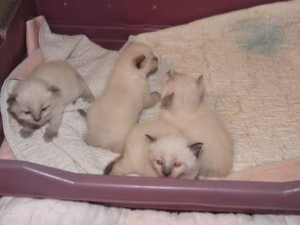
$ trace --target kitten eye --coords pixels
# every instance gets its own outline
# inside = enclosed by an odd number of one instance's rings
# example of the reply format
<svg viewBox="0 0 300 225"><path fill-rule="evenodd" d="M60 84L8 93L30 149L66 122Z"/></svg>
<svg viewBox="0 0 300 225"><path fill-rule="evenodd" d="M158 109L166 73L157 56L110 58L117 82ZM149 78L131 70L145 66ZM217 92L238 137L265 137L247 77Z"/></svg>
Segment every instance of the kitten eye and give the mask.
<svg viewBox="0 0 300 225"><path fill-rule="evenodd" d="M156 163L159 165L163 165L163 161L161 160L156 160Z"/></svg>
<svg viewBox="0 0 300 225"><path fill-rule="evenodd" d="M182 164L179 162L175 162L174 165L176 167L180 167Z"/></svg>
<svg viewBox="0 0 300 225"><path fill-rule="evenodd" d="M24 114L28 115L28 114L32 113L29 111L25 111Z"/></svg>
<svg viewBox="0 0 300 225"><path fill-rule="evenodd" d="M47 110L48 108L49 107L45 107L40 110L43 111L43 112Z"/></svg>

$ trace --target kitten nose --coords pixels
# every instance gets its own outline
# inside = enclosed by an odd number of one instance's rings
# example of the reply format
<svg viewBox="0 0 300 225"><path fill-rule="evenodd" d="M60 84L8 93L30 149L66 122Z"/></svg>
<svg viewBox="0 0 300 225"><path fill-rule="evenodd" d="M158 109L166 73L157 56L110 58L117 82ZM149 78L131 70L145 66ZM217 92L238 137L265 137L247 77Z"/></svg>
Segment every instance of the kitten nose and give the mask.
<svg viewBox="0 0 300 225"><path fill-rule="evenodd" d="M156 57L152 58L156 61L158 61L158 58Z"/></svg>
<svg viewBox="0 0 300 225"><path fill-rule="evenodd" d="M172 172L168 169L164 169L162 172L165 177L168 177L171 173Z"/></svg>
<svg viewBox="0 0 300 225"><path fill-rule="evenodd" d="M33 116L34 121L36 121L37 122L41 120L41 116Z"/></svg>

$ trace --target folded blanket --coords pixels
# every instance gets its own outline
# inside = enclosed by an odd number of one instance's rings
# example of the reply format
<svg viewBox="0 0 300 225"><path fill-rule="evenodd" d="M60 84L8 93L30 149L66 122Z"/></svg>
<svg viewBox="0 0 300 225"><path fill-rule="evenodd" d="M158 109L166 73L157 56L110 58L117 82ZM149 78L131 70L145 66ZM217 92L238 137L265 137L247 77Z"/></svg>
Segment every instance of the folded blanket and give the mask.
<svg viewBox="0 0 300 225"><path fill-rule="evenodd" d="M240 12L219 16L156 32L143 34L131 38L151 45L160 57L161 64L159 74L153 76L151 84L152 90L158 90L160 85L159 81L161 74L169 68L195 73L201 72L205 75L206 88L206 100L210 107L219 113L221 119L231 131L234 141L235 158L233 171L239 171L260 165L298 157L300 153L295 147L300 140L297 124L299 123L299 103L300 93L296 85L300 84L298 53L299 39L295 33L299 27L299 2L294 2L282 6L288 14L274 5L271 10L267 7L263 6ZM89 107L80 101L76 106L70 106L66 111L60 133L60 137L50 144L45 145L41 137L43 132L37 132L33 138L25 141L18 135L19 125L7 115L5 101L10 88L16 81L10 79L5 82L2 92L2 111L4 122L4 130L10 146L17 158L76 172L101 173L106 164L118 155L105 150L88 146L83 143L81 138L85 130L84 122L77 113L75 109ZM66 59L81 72L95 94L100 94L117 53L106 50L92 43L84 36L68 36L52 34L43 18L41 17L31 22L27 33L30 37L27 42L29 54L38 55L42 53L46 61L53 59ZM291 170L277 164L273 168L268 167L270 174L283 168L285 172L283 176L269 176L267 180L285 180L284 175L290 179L294 176L299 177L298 173L288 174ZM246 179L247 175L251 174L252 179L261 179L258 171L265 170L263 167L255 172L247 172L242 175L232 176L241 179ZM21 71L17 68L10 76L10 78L28 74L28 71ZM141 121L153 114L158 107L144 112ZM298 161L288 162L283 165L299 166ZM256 43L256 47L247 46ZM57 154L61 160L57 162ZM217 25L221 29L214 29ZM40 152L41 147L46 150ZM41 50L37 49L40 45Z"/></svg>
<svg viewBox="0 0 300 225"><path fill-rule="evenodd" d="M270 131L264 129L262 133L259 128L268 128L270 112L282 114L281 108L276 105L270 105L278 108L269 109L270 103L264 100L264 105L254 106L248 102L253 97L252 102L257 102L257 96L250 90L256 90L264 99L269 100L259 88L263 88L261 81L269 81L274 85L274 81L260 67L257 73L252 74L252 69L265 63L266 69L274 68L287 73L288 81L284 80L278 82L277 91L286 91L283 86L290 87L291 94L287 97L287 103L294 99L287 109L292 110L285 116L290 116L295 119L295 115L299 115L299 102L294 97L295 86L299 85L299 76L293 80L290 76L295 77L295 71L289 74L291 63L299 75L299 61L295 60L299 55L299 42L295 39L299 33L299 2L295 1L258 7L251 9L206 19L206 23L194 22L202 24L203 33L194 39L184 39L187 33L182 25L182 32L176 28L163 31L151 34L140 35L136 38L152 45L151 38L156 41L154 47L160 49L162 60L179 69L192 72L200 72L192 69L194 62L189 65L193 57L183 54L181 48L174 48L173 52L169 49L159 48L161 43L179 44L195 57L204 50L200 46L205 46L206 53L201 61L207 70L203 70L203 74L208 71L214 71L207 74L207 102L219 112L221 119L225 122L232 132L236 143L235 150L237 156L235 160L235 170L246 168L259 164L281 160L282 157L277 157L278 149L274 148L274 152L266 157L265 149L278 147L277 143L288 143L287 156L282 158L292 158L289 150L299 143L299 132L293 132L294 127L292 121L299 121L299 117L295 120L286 120L286 124L292 124L282 129L281 119L277 121ZM224 214L198 213L179 213L161 212L150 210L135 210L111 208L93 204L54 200L39 200L35 199L3 197L0 201L0 224L20 224L107 224L174 224L236 224L293 225L300 224L300 216L264 215ZM245 50L241 59L231 56L240 51L233 41L230 45L230 39L224 39L226 52L225 54L221 44L223 42L214 30L217 27L221 33L230 31L222 21L230 21L234 24L248 16L249 21L260 18L267 21L264 26L267 31L269 22L280 20L287 25L284 36L290 37L286 51L282 46L279 48L282 55L271 50L274 46L268 47L263 38L254 39L261 43L260 47L253 47L254 41L247 41L239 47ZM97 166L98 161L94 159L84 163L69 152L65 152L65 156L71 157L69 161L61 166L53 162L54 158L50 157L44 160L40 152L46 151L52 148L40 148L37 156L30 155L30 150L21 145L22 149L17 151L14 145L8 140L13 151L18 158L66 169L73 171L84 171L87 165ZM246 103L240 100L241 104L235 101L231 91L227 92L230 85L236 93L244 93L243 97L246 97ZM232 120L245 118L245 129ZM198 39L208 44L198 46L193 40ZM246 117L247 113L253 121L253 128L248 128L251 124ZM295 166L299 165L299 161L290 160L284 163L291 163ZM261 146L263 150L262 154L265 158L257 157ZM192 46L200 48L189 49L186 43L190 41ZM257 126L258 122L256 116L261 117L262 125ZM176 35L179 39L175 41L172 29L176 30ZM88 107L80 101L76 107ZM249 65L245 62L245 56L251 59ZM223 78L223 71L231 81ZM236 68L238 73L228 74ZM37 46L34 43L32 52L35 52ZM283 67L286 61L288 61L286 71ZM174 53L181 49L179 57ZM82 75L87 76L88 72L81 71ZM250 78L245 77L248 69ZM67 113L71 112L75 108L69 108ZM270 89L269 84L265 82L266 88ZM274 62L266 60L269 56ZM254 109L255 115L251 113L250 109ZM269 145L272 140L277 144ZM242 29L242 27L233 29L232 31ZM70 61L74 60L70 52ZM97 148L92 151L104 151ZM77 56L86 51L81 50ZM264 35L269 37L270 31ZM185 62L180 65L175 62ZM278 74L275 69L272 74ZM244 92L250 92L248 97ZM218 97L215 102L212 97ZM263 143L265 136L269 137ZM91 49L85 50L90 54ZM209 30L211 34L204 34ZM231 44L235 48L229 49ZM246 85L240 87L241 82ZM223 93L223 86L227 91ZM249 81L252 85L249 90ZM219 57L217 49L221 52ZM250 30L255 28L250 25ZM280 66L275 66L278 61ZM277 124L280 129L278 134ZM293 33L295 37L291 41ZM146 36L152 37L146 40ZM228 66L228 72L224 67ZM275 94L271 90L269 94ZM280 153L285 152L281 148ZM269 133L276 134L274 137ZM269 51L268 55L264 51ZM46 59L49 54L45 54ZM256 131L259 135L254 135ZM96 169L87 170L89 172ZM280 140L276 141L279 136Z"/></svg>

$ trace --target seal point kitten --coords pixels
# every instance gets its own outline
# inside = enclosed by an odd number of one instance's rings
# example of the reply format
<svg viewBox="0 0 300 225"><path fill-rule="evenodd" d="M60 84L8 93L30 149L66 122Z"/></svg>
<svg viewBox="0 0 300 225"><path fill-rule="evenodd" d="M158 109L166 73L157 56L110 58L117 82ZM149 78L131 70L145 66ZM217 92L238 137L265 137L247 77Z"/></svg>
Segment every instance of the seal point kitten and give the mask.
<svg viewBox="0 0 300 225"><path fill-rule="evenodd" d="M49 124L43 137L46 142L50 142L57 136L59 127L61 123L63 111L68 104L75 101L77 98L81 97L90 103L95 99L89 88L80 75L76 72L74 68L64 61L59 60L41 64L25 79L17 84L13 89L7 100L8 108L9 113L17 120L22 127L19 134L24 138L28 138L32 136L33 132L48 123Z"/></svg>
<svg viewBox="0 0 300 225"><path fill-rule="evenodd" d="M203 101L204 89L204 79L202 75L197 77L187 74L183 74L170 71L166 76L165 82L162 87L162 103L160 113L161 117L181 132L188 140L195 141L200 140L205 144L202 156L200 158L200 164L201 166L199 175L208 176L216 176L220 177L228 175L232 167L233 157L233 143L227 130L212 111L207 107Z"/></svg>
<svg viewBox="0 0 300 225"><path fill-rule="evenodd" d="M162 137L158 139L147 134L146 135L150 143L149 146L149 154L150 162L158 175L158 177L183 178L195 179L199 172L200 165L198 160L200 157L203 143L198 142L193 144L189 144L186 138L179 134Z"/></svg>
<svg viewBox="0 0 300 225"><path fill-rule="evenodd" d="M87 144L92 146L106 148L114 152L122 152L124 147L126 137L132 128L137 122L142 109L154 106L160 99L160 94L157 92L150 93L147 78L157 70L158 60L149 46L135 42L129 42L121 49L120 54L116 61L105 88L102 94L96 100L88 110L86 115L87 129L84 139Z"/></svg>

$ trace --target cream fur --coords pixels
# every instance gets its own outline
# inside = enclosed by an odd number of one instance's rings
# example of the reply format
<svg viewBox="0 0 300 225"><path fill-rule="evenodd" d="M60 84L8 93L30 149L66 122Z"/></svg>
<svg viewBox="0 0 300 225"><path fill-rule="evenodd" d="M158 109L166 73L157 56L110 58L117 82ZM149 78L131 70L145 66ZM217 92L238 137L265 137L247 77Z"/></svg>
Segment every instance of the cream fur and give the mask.
<svg viewBox="0 0 300 225"><path fill-rule="evenodd" d="M138 120L140 114L143 108L147 108L152 106L158 102L160 98L160 94L157 92L150 93L147 78L150 73L157 69L157 59L149 46L142 44L132 42L128 44L121 50L120 55L116 62L105 89L101 96L98 97L87 113L87 133L85 137L85 142L90 145L98 147L107 148L114 152L122 152L124 147L125 139L130 130ZM144 55L145 59L140 64L140 68L137 67L137 63Z"/></svg>
<svg viewBox="0 0 300 225"><path fill-rule="evenodd" d="M196 178L199 172L200 166L198 162L198 158L194 155L194 152L190 149L188 141L183 135L179 134L173 134L165 136L159 138L154 142L149 144L149 154L150 162L156 171L159 177L183 178L194 179ZM162 161L162 165L158 164L157 161L158 160ZM176 167L174 163L180 163L180 166ZM201 153L200 155L197 157L201 157Z"/></svg>
<svg viewBox="0 0 300 225"><path fill-rule="evenodd" d="M8 100L8 110L20 123L23 127L20 131L21 136L25 138L29 138L35 130L43 126L49 122L49 124L44 135L44 140L47 142L52 141L57 134L61 122L63 111L68 104L74 101L79 97L83 97L87 101L92 102L94 97L89 88L80 75L70 65L63 61L52 61L52 62L41 64L24 80L17 84L14 88Z"/></svg>
<svg viewBox="0 0 300 225"><path fill-rule="evenodd" d="M201 165L200 174L206 176L226 176L230 171L232 167L233 153L233 147L231 139L227 131L212 111L208 109L204 102L202 100L204 88L203 78L197 79L187 74L169 73L162 88L162 100L163 104L167 96L171 97L166 101L167 106L163 107L159 115L175 127L186 136L189 141L199 141L204 143L202 155L199 159L199 164Z"/></svg>
<svg viewBox="0 0 300 225"><path fill-rule="evenodd" d="M125 149L123 155L120 160L115 163L111 172L111 175L126 175L130 173L137 173L141 176L158 177L158 173L156 171L153 166L152 160L150 160L149 151L149 142L144 134L147 134L160 138L164 136L177 133L176 129L158 118L142 123L137 124L132 130L129 134L126 142Z"/></svg>

